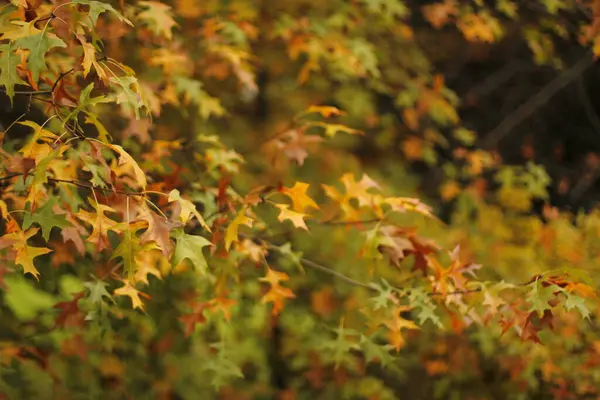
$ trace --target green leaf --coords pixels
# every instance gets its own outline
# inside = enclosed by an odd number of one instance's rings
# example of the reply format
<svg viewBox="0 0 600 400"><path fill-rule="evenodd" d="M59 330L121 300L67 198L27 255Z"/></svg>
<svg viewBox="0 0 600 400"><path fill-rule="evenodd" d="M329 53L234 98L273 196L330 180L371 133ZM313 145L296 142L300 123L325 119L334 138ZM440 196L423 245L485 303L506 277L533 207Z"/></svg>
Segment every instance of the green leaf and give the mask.
<svg viewBox="0 0 600 400"><path fill-rule="evenodd" d="M419 322L419 325L423 325L428 321L430 321L437 327L441 329L443 325L439 316L435 314L436 306L428 292L427 292L421 288L413 288L410 292L409 297L410 305L415 308L418 308L419 310L416 316Z"/></svg>
<svg viewBox="0 0 600 400"><path fill-rule="evenodd" d="M66 219L65 214L58 214L52 209L58 202L58 197L53 197L42 206L36 209L34 213L26 212L24 213L23 224L23 229L28 229L32 223L36 223L41 226L42 235L47 242L49 239L52 228L57 227L62 229L71 225Z"/></svg>
<svg viewBox="0 0 600 400"><path fill-rule="evenodd" d="M23 278L20 275L12 274L4 278L7 290L3 290L4 299L7 305L20 320L29 320L35 318L38 312L52 309L57 300L51 295L43 291L36 289L32 283L28 280Z"/></svg>
<svg viewBox="0 0 600 400"><path fill-rule="evenodd" d="M192 235L184 233L183 229L179 229L174 232L173 236L177 241L172 260L172 265L175 266L179 265L184 259L188 259L193 265L195 269L203 273L205 273L208 266L202 251L204 247L212 245L205 237Z"/></svg>
<svg viewBox="0 0 600 400"><path fill-rule="evenodd" d="M453 131L453 135L455 139L456 139L460 142L465 145L470 146L474 144L477 137L475 132L467 129L465 128L458 128Z"/></svg>
<svg viewBox="0 0 600 400"><path fill-rule="evenodd" d="M532 305L529 311L536 311L539 317L542 318L546 310L551 310L552 307L550 306L549 302L555 298L554 292L562 290L559 287L552 285L545 287L540 284L539 280L537 280L531 284L531 289L528 293L527 297L527 301Z"/></svg>
<svg viewBox="0 0 600 400"><path fill-rule="evenodd" d="M133 23L123 16L123 15L113 8L113 6L107 3L97 1L89 0L73 0L71 4L80 4L89 6L89 10L88 14L93 24L90 28L96 25L99 15L107 11L113 13L120 21L125 23L133 27Z"/></svg>
<svg viewBox="0 0 600 400"><path fill-rule="evenodd" d="M567 311L571 311L575 308L578 310L582 317L589 320L590 318L590 312L585 304L585 299L581 297L567 291L563 289L563 292L567 297L565 301L564 306Z"/></svg>
<svg viewBox="0 0 600 400"><path fill-rule="evenodd" d="M293 265L299 268L303 273L305 272L301 262L302 252L294 252L291 247L291 243L288 242L278 247L278 250L282 256L286 257L286 259L290 261Z"/></svg>
<svg viewBox="0 0 600 400"><path fill-rule="evenodd" d="M221 105L219 99L211 96L202 89L202 84L200 81L191 79L184 77L176 77L174 80L176 92L184 97L184 101L188 103L192 103L198 107L198 112L202 119L208 120L212 115L218 117L225 115L226 111Z"/></svg>
<svg viewBox="0 0 600 400"><path fill-rule="evenodd" d="M395 346L388 344L381 345L376 343L366 336L362 335L360 345L364 354L366 362L380 361L379 362L383 368L392 361L393 361L393 357L389 353Z"/></svg>
<svg viewBox="0 0 600 400"><path fill-rule="evenodd" d="M124 238L118 246L114 251L111 259L118 258L120 257L123 261L124 265L124 270L127 275L128 279L132 278L136 270L135 256L138 250L139 244L139 239L131 229L127 229L125 232Z"/></svg>
<svg viewBox="0 0 600 400"><path fill-rule="evenodd" d="M106 298L112 299L112 297L106 289L108 285L107 283L99 280L95 280L92 282L86 282L82 285L89 290L89 300L95 303L101 303L104 297L108 297Z"/></svg>
<svg viewBox="0 0 600 400"><path fill-rule="evenodd" d="M38 81L41 73L47 69L45 58L46 53L51 49L55 47L67 47L66 43L61 39L52 33L42 31L36 34L22 38L17 39L14 43L23 49L29 50L28 60L27 61L28 67L32 74L33 79L36 83Z"/></svg>
<svg viewBox="0 0 600 400"><path fill-rule="evenodd" d="M124 271L126 272L128 279L132 279L137 269L137 265L136 258L140 252L147 251L160 248L153 242L148 242L140 246L140 240L136 233L140 228L137 226L130 225L125 229L124 238L114 251L111 259L118 258L118 257L122 259L124 263Z"/></svg>
<svg viewBox="0 0 600 400"><path fill-rule="evenodd" d="M0 86L5 86L7 95L10 99L12 107L15 92L14 85L21 84L27 84L18 76L17 67L21 60L20 56L14 53L15 47L13 43L9 43L0 45Z"/></svg>
<svg viewBox="0 0 600 400"><path fill-rule="evenodd" d="M137 120L140 120L140 109L146 105L143 102L137 78L129 76L124 76L122 77L111 77L110 81L116 85L116 100L117 104L121 104L133 108Z"/></svg>

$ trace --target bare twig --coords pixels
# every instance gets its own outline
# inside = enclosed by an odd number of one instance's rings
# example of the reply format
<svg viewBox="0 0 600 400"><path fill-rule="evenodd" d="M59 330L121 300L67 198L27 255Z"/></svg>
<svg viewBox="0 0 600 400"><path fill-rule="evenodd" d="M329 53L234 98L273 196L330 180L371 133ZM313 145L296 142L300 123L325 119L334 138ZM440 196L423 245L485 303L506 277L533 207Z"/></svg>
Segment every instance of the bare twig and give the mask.
<svg viewBox="0 0 600 400"><path fill-rule="evenodd" d="M481 143L481 147L489 149L494 147L517 126L528 118L562 89L578 77L590 66L594 63L594 59L588 53L569 69L565 71L549 83L540 91L523 104L516 110L505 118L500 124L485 135Z"/></svg>

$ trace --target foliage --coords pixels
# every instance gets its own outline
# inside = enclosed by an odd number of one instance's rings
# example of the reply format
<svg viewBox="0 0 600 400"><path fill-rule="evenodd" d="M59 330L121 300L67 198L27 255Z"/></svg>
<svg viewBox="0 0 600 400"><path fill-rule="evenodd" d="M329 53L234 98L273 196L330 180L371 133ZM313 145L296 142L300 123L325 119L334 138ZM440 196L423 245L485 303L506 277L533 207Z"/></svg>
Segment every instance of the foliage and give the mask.
<svg viewBox="0 0 600 400"><path fill-rule="evenodd" d="M586 6L574 1L438 1L425 3L396 0L246 2L242 1L107 2L88 0L57 2L13 0L0 10L0 84L12 106L25 99L24 113L2 133L1 266L0 392L6 398L264 398L400 398L402 393L430 398L530 398L534 395L598 396L597 282L594 278L599 259L600 213L572 215L547 205L549 177L539 164L503 165L497 153L478 147L477 133L461 124L458 96L447 85L426 39L433 37L492 47L510 30L521 29L536 62L562 67L555 42L576 40L599 54L598 21L578 14L583 9L597 15L598 1ZM444 168L439 199L455 204L450 223L445 225L417 191L407 168L414 162ZM392 110L380 108L380 98L393 98ZM530 211L539 202L546 204L540 217ZM364 158L365 147L381 157ZM543 11L531 18L527 6ZM432 385L416 385L428 375Z"/></svg>

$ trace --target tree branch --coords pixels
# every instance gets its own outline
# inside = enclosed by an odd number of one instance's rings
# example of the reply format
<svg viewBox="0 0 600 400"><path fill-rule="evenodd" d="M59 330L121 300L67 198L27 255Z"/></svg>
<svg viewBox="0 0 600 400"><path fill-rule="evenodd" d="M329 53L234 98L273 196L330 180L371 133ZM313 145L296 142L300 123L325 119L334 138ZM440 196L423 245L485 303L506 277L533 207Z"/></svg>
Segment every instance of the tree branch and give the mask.
<svg viewBox="0 0 600 400"><path fill-rule="evenodd" d="M577 62L577 63L550 82L540 91L535 95L530 98L512 113L505 118L497 127L493 129L484 136L481 142L481 147L485 149L490 149L494 147L517 126L528 118L539 108L549 101L553 96L579 76L590 66L595 62L591 55L587 54Z"/></svg>

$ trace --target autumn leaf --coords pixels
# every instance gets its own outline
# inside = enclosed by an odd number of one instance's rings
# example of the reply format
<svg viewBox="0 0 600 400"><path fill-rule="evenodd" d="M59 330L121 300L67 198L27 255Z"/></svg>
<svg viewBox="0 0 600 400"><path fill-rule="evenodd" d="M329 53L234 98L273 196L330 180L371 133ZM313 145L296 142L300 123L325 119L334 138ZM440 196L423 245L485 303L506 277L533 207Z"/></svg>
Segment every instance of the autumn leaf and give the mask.
<svg viewBox="0 0 600 400"><path fill-rule="evenodd" d="M233 242L238 242L238 231L240 226L243 225L251 227L253 222L253 219L245 215L246 211L246 208L243 208L229 225L226 230L225 237L225 249L228 250Z"/></svg>
<svg viewBox="0 0 600 400"><path fill-rule="evenodd" d="M20 56L14 53L15 47L14 43L0 44L0 86L4 86L12 105L15 92L14 86L20 84L26 84L19 76L17 72L17 66L20 62Z"/></svg>
<svg viewBox="0 0 600 400"><path fill-rule="evenodd" d="M107 144L108 148L109 147L119 154L119 165L125 165L129 166L132 170L136 179L136 181L142 188L144 190L146 189L147 183L146 175L132 156L124 150L121 146L112 144Z"/></svg>
<svg viewBox="0 0 600 400"><path fill-rule="evenodd" d="M391 345L398 351L403 347L405 343L405 339L403 333L404 330L416 330L421 329L414 322L403 318L402 313L410 310L412 308L408 306L399 306L394 309L392 319L385 324L389 330L387 335Z"/></svg>
<svg viewBox="0 0 600 400"><path fill-rule="evenodd" d="M115 89L116 95L116 103L122 105L126 108L133 109L136 119L140 120L140 110L146 107L146 104L142 95L141 88L137 79L132 76L125 76L121 77L110 77L109 80L113 85L111 86Z"/></svg>
<svg viewBox="0 0 600 400"><path fill-rule="evenodd" d="M181 197L179 190L173 189L169 194L168 198L169 202L177 202L180 208L179 215L180 220L185 224L190 220L194 215L202 227L211 232L210 228L209 228L204 219L198 211L195 205L190 201Z"/></svg>
<svg viewBox="0 0 600 400"><path fill-rule="evenodd" d="M119 288L115 289L114 294L116 296L127 296L131 299L132 305L134 309L138 308L143 311L144 309L144 305L139 295L149 298L149 296L139 291L133 286L131 284L128 280L122 280L124 286Z"/></svg>
<svg viewBox="0 0 600 400"><path fill-rule="evenodd" d="M344 114L342 111L335 107L331 106L310 106L306 112L309 113L318 113L322 115L323 117L328 118L332 116L339 116Z"/></svg>
<svg viewBox="0 0 600 400"><path fill-rule="evenodd" d="M311 207L318 209L320 208L315 201L306 194L309 187L309 184L302 182L296 182L292 188L283 187L280 192L289 197L292 201L294 210L299 212L303 212L306 208Z"/></svg>
<svg viewBox="0 0 600 400"><path fill-rule="evenodd" d="M116 16L120 21L125 23L130 26L133 26L132 22L130 21L117 11L109 4L104 2L91 0L71 0L71 4L78 4L87 5L89 8L88 14L90 19L92 23L91 27L96 26L99 15L105 12L109 12Z"/></svg>
<svg viewBox="0 0 600 400"><path fill-rule="evenodd" d="M110 247L107 234L108 230L120 231L118 223L104 214L107 212L116 212L116 210L106 205L100 204L96 204L92 199L90 203L96 212L92 213L82 209L75 216L79 219L93 226L92 232L86 240L87 241L96 245L97 250L100 251Z"/></svg>
<svg viewBox="0 0 600 400"><path fill-rule="evenodd" d="M308 215L306 214L290 210L289 209L289 205L285 204L276 204L275 206L281 211L277 217L280 222L284 222L286 220L290 220L295 227L303 229L308 230L308 228L305 223L304 218Z"/></svg>
<svg viewBox="0 0 600 400"><path fill-rule="evenodd" d="M97 59L96 54L96 49L92 43L87 42L87 39L82 35L76 35L82 46L83 54L82 64L84 77L88 75L91 70L92 65L93 66L99 78L103 80L107 80L108 78L107 74L104 68Z"/></svg>
<svg viewBox="0 0 600 400"><path fill-rule="evenodd" d="M32 26L29 31L30 35L15 40L14 43L21 48L29 51L27 62L28 67L31 71L34 83L39 80L41 72L46 71L47 67L45 57L47 52L56 47L63 48L67 47L66 43L51 32L38 30L34 25L35 21L29 22Z"/></svg>
<svg viewBox="0 0 600 400"><path fill-rule="evenodd" d="M66 220L64 211L61 213L57 212L58 201L58 197L51 197L49 201L41 207L36 209L35 213L25 212L23 222L22 228L26 229L30 227L32 223L37 223L41 228L43 238L47 241L49 240L51 231L55 227L62 229L69 227L71 224Z"/></svg>
<svg viewBox="0 0 600 400"><path fill-rule="evenodd" d="M174 267L178 266L183 260L188 259L192 264L196 270L203 274L206 273L208 266L202 251L204 247L212 245L208 240L201 236L191 235L187 234L181 229L175 231L174 236L176 240L176 245L174 253L172 257L172 263Z"/></svg>
<svg viewBox="0 0 600 400"><path fill-rule="evenodd" d="M273 303L272 315L278 315L284 307L284 299L296 298L295 297L294 293L289 289L282 286L281 282L289 279L289 276L285 273L277 271L267 267L267 273L264 277L259 279L260 281L270 283L270 290L263 296L261 302L264 304L269 302Z"/></svg>
<svg viewBox="0 0 600 400"><path fill-rule="evenodd" d="M139 265L139 259L140 255L157 248L155 242L145 243L135 233L140 229L140 225L130 224L125 230L123 238L119 244L114 250L110 259L121 258L123 261L126 277L131 280L140 268Z"/></svg>
<svg viewBox="0 0 600 400"><path fill-rule="evenodd" d="M30 228L25 231L17 230L16 232L8 233L1 237L0 238L0 248L12 246L16 253L15 263L23 267L24 274L30 273L37 279L39 280L39 272L34 265L33 260L37 257L52 252L51 249L40 247L33 247L28 245L27 241L39 231L39 228Z"/></svg>
<svg viewBox="0 0 600 400"><path fill-rule="evenodd" d="M449 21L451 17L456 15L458 11L456 0L445 0L441 3L437 3L428 5L422 7L422 11L424 16L431 25L438 29L442 28Z"/></svg>
<svg viewBox="0 0 600 400"><path fill-rule="evenodd" d="M148 26L156 35L165 37L166 39L171 40L172 38L172 29L177 26L177 23L173 20L170 6L159 2L151 1L141 1L137 3L145 8L145 10L139 13L137 17L143 24Z"/></svg>
<svg viewBox="0 0 600 400"><path fill-rule="evenodd" d="M140 237L140 243L154 242L162 251L165 256L167 256L171 253L173 246L169 237L171 230L181 225L176 221L168 220L165 216L159 215L154 212L146 204L142 207L140 207L137 217L136 217L138 221L145 221L148 225L146 230Z"/></svg>
<svg viewBox="0 0 600 400"><path fill-rule="evenodd" d="M52 148L48 145L57 139L57 135L32 121L23 121L18 124L34 129L34 133L30 140L19 151L25 157L34 159L38 163L52 152Z"/></svg>

